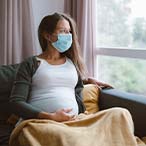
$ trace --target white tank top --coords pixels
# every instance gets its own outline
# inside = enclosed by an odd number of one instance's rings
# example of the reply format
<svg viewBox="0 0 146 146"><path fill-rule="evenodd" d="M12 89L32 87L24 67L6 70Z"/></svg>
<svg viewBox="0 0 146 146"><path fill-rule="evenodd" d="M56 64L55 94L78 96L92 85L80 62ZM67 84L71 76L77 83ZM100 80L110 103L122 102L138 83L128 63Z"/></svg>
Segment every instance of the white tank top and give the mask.
<svg viewBox="0 0 146 146"><path fill-rule="evenodd" d="M28 102L33 105L47 112L54 112L59 109L66 108L72 108L71 114L73 114L77 115L78 113L78 105L76 101L75 94L75 87L77 83L78 79L78 77L76 69L74 65L70 59L68 58L67 58L65 63L60 65L53 65L49 64L46 60L38 58L37 59L41 61L41 62L38 68L32 78L32 88L29 101Z"/></svg>

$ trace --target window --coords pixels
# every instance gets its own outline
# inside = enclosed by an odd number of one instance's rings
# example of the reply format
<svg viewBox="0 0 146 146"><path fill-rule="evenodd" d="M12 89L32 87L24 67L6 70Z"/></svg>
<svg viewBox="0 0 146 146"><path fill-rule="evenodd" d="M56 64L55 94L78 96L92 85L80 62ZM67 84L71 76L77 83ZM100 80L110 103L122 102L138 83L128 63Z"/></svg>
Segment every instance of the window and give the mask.
<svg viewBox="0 0 146 146"><path fill-rule="evenodd" d="M115 87L126 91L141 94L146 94L146 54L146 12L145 7L146 1L144 0L97 0L96 25L97 26L96 31L96 49L97 47L96 56L96 76L98 79L111 84Z"/></svg>

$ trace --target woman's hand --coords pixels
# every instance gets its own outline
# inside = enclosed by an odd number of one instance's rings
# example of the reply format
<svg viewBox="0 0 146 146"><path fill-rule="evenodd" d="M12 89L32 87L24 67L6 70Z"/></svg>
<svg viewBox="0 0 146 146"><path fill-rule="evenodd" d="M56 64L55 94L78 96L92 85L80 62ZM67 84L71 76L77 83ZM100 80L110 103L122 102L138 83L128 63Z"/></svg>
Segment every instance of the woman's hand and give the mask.
<svg viewBox="0 0 146 146"><path fill-rule="evenodd" d="M103 88L114 88L112 86L106 83L105 83L98 81L94 78L90 78L92 77L88 78L88 81L86 83L90 84L94 84L98 86L98 87L102 89Z"/></svg>
<svg viewBox="0 0 146 146"><path fill-rule="evenodd" d="M70 108L66 109L62 109L58 110L54 113L53 112L51 116L52 120L54 120L60 122L74 120L75 117L76 116L68 113L72 111L72 109L68 109Z"/></svg>
<svg viewBox="0 0 146 146"><path fill-rule="evenodd" d="M41 112L38 116L39 118L44 119L48 119L53 120L59 122L61 122L73 120L75 119L75 115L70 114L68 113L72 111L73 110L69 108L67 109L60 109L53 113L51 113Z"/></svg>

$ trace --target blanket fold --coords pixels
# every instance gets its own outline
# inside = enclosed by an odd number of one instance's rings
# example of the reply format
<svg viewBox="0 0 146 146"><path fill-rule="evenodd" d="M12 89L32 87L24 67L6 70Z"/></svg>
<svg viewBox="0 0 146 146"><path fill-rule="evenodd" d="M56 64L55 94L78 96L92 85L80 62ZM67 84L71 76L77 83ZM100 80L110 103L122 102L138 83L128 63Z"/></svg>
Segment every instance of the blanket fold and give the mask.
<svg viewBox="0 0 146 146"><path fill-rule="evenodd" d="M50 120L40 120L36 119L26 120L19 124L14 130L11 135L10 140L10 146L146 146L141 140L134 136L134 132L133 123L130 113L125 109L121 108L112 108L110 109L98 112L96 114L86 115L83 114L79 115L75 121L69 121L61 123Z"/></svg>

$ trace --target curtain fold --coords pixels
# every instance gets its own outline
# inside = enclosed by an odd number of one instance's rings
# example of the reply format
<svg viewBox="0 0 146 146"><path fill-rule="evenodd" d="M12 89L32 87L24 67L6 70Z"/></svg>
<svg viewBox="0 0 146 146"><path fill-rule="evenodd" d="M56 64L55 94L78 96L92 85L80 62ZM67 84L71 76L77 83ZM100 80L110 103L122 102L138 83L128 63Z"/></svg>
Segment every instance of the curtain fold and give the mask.
<svg viewBox="0 0 146 146"><path fill-rule="evenodd" d="M73 17L77 24L78 29L79 43L80 41L81 50L83 57L84 60L88 70L89 74L89 75L94 76L94 66L95 58L94 53L96 45L95 41L96 35L95 37L96 28L95 24L96 4L96 0L65 0L65 6L64 12L69 14Z"/></svg>
<svg viewBox="0 0 146 146"><path fill-rule="evenodd" d="M12 64L21 62L23 59L35 54L36 53L35 42L34 24L32 23L34 22L33 18L32 9L31 0L0 0L0 64Z"/></svg>

